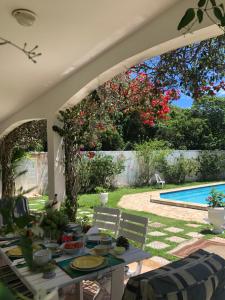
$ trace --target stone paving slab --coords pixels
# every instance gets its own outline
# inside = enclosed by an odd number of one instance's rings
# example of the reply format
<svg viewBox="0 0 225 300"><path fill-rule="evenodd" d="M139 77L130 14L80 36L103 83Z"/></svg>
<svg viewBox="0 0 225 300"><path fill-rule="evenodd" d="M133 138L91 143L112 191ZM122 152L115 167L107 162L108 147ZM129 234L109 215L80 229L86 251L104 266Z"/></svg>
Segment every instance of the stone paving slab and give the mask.
<svg viewBox="0 0 225 300"><path fill-rule="evenodd" d="M171 236L173 237L169 237L165 239L171 242L180 243L181 243L187 240L184 238L183 238L176 236Z"/></svg>
<svg viewBox="0 0 225 300"><path fill-rule="evenodd" d="M196 238L200 238L204 236L203 234L196 232L190 232L185 235L188 235L189 237Z"/></svg>
<svg viewBox="0 0 225 300"><path fill-rule="evenodd" d="M150 227L157 228L161 228L166 226L167 225L157 222L152 222L154 223L150 223L149 226Z"/></svg>
<svg viewBox="0 0 225 300"><path fill-rule="evenodd" d="M168 234L158 231L151 231L153 232L149 232L148 235L157 237L160 236L158 237L162 236L166 236Z"/></svg>
<svg viewBox="0 0 225 300"><path fill-rule="evenodd" d="M197 228L201 226L201 224L195 224L189 223L187 224L186 225L186 226L193 227L193 228Z"/></svg>
<svg viewBox="0 0 225 300"><path fill-rule="evenodd" d="M174 233L178 233L183 231L183 229L176 227L167 227L169 228L165 228L164 230Z"/></svg>
<svg viewBox="0 0 225 300"><path fill-rule="evenodd" d="M162 266L163 266L170 263L170 261L162 257L158 256L154 256L150 258L150 260L158 263Z"/></svg>
<svg viewBox="0 0 225 300"><path fill-rule="evenodd" d="M168 247L169 247L169 245L163 242L155 241L153 242L152 242L146 245L148 247L150 247L154 249L164 249Z"/></svg>

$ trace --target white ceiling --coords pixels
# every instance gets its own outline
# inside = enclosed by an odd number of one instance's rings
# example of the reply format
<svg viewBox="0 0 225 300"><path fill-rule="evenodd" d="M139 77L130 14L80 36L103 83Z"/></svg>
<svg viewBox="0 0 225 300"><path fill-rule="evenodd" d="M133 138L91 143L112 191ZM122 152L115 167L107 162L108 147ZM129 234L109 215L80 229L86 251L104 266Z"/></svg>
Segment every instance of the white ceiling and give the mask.
<svg viewBox="0 0 225 300"><path fill-rule="evenodd" d="M0 63L1 67L0 78L0 122L19 110L27 104L48 90L91 59L129 34L130 34L146 22L154 18L179 0L176 0L101 0L28 0L0 0L0 36L10 40L22 46L24 42L28 42L28 46L32 47L38 44L42 55L38 60L37 64L34 64L26 58L24 54L11 46L0 46ZM37 15L37 19L32 27L24 27L18 24L11 15L11 11L18 8L25 8L34 11Z"/></svg>

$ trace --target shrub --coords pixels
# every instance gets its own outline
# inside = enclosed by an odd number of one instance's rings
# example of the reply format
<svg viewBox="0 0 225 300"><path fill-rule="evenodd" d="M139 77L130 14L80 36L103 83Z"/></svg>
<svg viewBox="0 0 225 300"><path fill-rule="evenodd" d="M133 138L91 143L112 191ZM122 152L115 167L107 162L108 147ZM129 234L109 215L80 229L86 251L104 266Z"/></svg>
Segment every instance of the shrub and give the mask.
<svg viewBox="0 0 225 300"><path fill-rule="evenodd" d="M143 144L139 144L135 145L136 154L138 159L139 165L139 175L137 183L139 185L145 185L150 183L151 179L155 172L161 171L164 164L165 164L166 158L171 152L172 151L169 147L169 143L165 141L157 140L151 140L153 141L144 142Z"/></svg>
<svg viewBox="0 0 225 300"><path fill-rule="evenodd" d="M199 168L199 164L197 160L195 159L190 159L186 158L182 155L181 155L175 159L173 163L171 163L165 162L163 166L162 165L162 170L166 179L167 182L179 184L185 182L187 177L188 176L192 177L197 175Z"/></svg>
<svg viewBox="0 0 225 300"><path fill-rule="evenodd" d="M215 189L212 189L210 193L210 197L209 195L206 199L207 202L210 207L224 207L225 205L225 204L224 200L225 196L224 194L220 192Z"/></svg>
<svg viewBox="0 0 225 300"><path fill-rule="evenodd" d="M112 156L106 155L97 154L92 158L88 158L85 155L82 159L82 166L80 170L81 176L83 176L82 184L82 188L81 192L85 193L86 192L90 192L95 191L96 187L100 186L108 189L114 187L114 182L115 176L119 174L123 171L124 167L123 160L121 159L114 161Z"/></svg>
<svg viewBox="0 0 225 300"><path fill-rule="evenodd" d="M200 176L202 180L211 180L222 179L224 178L225 166L225 153L221 151L202 151L199 156L198 158L199 164L199 168Z"/></svg>

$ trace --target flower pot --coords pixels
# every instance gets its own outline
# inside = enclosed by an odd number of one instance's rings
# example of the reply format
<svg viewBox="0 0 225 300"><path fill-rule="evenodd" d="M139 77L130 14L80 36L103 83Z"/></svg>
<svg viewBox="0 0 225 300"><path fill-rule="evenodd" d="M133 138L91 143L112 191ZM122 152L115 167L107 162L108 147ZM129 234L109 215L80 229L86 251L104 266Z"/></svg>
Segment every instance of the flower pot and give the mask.
<svg viewBox="0 0 225 300"><path fill-rule="evenodd" d="M213 228L213 233L218 234L223 233L224 229L225 221L225 208L223 207L209 207L208 210L208 216L209 222L213 225L214 229Z"/></svg>
<svg viewBox="0 0 225 300"><path fill-rule="evenodd" d="M106 205L107 201L108 203L108 192L103 192L105 193L101 193L99 194L101 205L104 205L102 206Z"/></svg>

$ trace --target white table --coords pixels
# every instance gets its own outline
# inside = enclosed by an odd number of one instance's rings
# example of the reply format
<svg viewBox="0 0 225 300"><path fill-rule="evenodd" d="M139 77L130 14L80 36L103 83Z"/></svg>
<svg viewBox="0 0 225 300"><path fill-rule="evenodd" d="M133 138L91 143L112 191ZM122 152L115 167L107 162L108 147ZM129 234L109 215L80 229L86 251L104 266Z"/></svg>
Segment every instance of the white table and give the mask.
<svg viewBox="0 0 225 300"><path fill-rule="evenodd" d="M43 273L38 273L34 274L29 271L28 267L17 267L17 264L22 260L15 260L12 262L6 254L5 252L15 246L11 246L13 247L0 248L0 253L6 262L22 281L33 294L36 294L38 290L43 289L47 291L51 291L55 288L62 288L76 283L80 286L83 280L94 280L101 277L105 274L110 272L112 276L111 300L117 300L122 299L123 292L124 288L124 266L131 263L141 261L151 257L151 255L137 248L132 247L128 250L122 255L117 258L121 258L125 261L118 265L111 267L106 268L92 273L87 273L82 276L76 278L72 278L65 272L57 266L56 269L56 274L55 278L51 279L45 279L42 277ZM57 262L73 257L73 256L64 255L56 259ZM85 251L87 253L91 250L86 248ZM80 298L82 298L82 293L80 293Z"/></svg>

